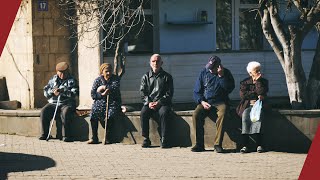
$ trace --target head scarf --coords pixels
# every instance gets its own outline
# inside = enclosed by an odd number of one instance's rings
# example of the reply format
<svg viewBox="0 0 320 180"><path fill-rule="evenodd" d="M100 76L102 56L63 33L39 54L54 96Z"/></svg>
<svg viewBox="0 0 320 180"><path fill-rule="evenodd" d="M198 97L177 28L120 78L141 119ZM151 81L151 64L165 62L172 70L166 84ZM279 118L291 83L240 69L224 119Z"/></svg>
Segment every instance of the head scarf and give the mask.
<svg viewBox="0 0 320 180"><path fill-rule="evenodd" d="M99 72L101 74L103 74L103 70L106 68L109 69L109 67L112 71L112 65L109 63L104 63L100 65Z"/></svg>

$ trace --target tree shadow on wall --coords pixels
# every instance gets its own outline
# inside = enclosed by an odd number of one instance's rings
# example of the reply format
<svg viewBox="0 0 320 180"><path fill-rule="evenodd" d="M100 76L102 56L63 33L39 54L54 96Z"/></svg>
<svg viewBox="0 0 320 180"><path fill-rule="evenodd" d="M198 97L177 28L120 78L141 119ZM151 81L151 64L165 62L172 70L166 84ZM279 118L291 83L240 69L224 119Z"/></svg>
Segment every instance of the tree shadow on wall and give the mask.
<svg viewBox="0 0 320 180"><path fill-rule="evenodd" d="M56 164L54 160L50 158L43 156L33 155L20 153L16 153L0 152L0 179L8 179L8 173L13 172L24 172L29 171L44 170L55 166Z"/></svg>

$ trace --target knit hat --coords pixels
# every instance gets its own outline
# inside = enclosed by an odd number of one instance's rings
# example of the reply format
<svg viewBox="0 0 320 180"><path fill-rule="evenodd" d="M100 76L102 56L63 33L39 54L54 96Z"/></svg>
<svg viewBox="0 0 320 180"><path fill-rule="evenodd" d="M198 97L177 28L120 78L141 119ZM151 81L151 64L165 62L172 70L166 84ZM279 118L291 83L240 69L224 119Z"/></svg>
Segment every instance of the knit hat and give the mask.
<svg viewBox="0 0 320 180"><path fill-rule="evenodd" d="M68 63L66 62L61 62L57 64L56 67L56 71L64 71L68 69L69 67Z"/></svg>
<svg viewBox="0 0 320 180"><path fill-rule="evenodd" d="M105 68L113 70L112 69L112 65L109 63L103 63L102 65L101 63L99 70L100 74L103 74L103 71Z"/></svg>
<svg viewBox="0 0 320 180"><path fill-rule="evenodd" d="M206 67L207 69L211 69L216 65L221 63L221 59L217 56L211 56L209 59L208 64L207 62Z"/></svg>

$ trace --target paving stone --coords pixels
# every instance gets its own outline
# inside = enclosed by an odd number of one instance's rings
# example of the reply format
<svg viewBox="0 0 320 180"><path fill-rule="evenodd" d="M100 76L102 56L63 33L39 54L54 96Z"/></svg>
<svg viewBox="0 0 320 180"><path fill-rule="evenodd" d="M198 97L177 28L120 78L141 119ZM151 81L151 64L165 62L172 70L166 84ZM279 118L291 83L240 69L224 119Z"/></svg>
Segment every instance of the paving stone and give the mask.
<svg viewBox="0 0 320 180"><path fill-rule="evenodd" d="M234 153L215 153L212 148L208 148L205 152L197 153L191 152L190 148L176 148L162 149L158 147L152 148L142 148L139 144L133 145L121 144L121 143L109 145L88 145L84 142L76 142L66 143L58 140L40 141L34 137L27 137L15 135L0 134L0 179L78 179L128 179L132 180L137 179L223 179L246 179L250 180L263 179L298 179L301 170L307 154L300 154L280 152L250 153L246 154Z"/></svg>

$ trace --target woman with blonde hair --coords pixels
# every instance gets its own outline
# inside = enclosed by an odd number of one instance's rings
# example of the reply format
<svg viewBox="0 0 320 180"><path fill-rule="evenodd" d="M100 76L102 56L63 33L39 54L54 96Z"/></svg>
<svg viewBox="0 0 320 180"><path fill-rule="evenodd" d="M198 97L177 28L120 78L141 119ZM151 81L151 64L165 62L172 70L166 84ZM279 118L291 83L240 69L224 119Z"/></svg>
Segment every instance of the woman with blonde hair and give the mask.
<svg viewBox="0 0 320 180"><path fill-rule="evenodd" d="M268 80L262 77L261 70L261 63L254 61L250 61L247 66L247 71L250 76L246 78L240 82L240 95L241 101L237 108L237 113L242 119L242 129L243 145L244 145L240 151L241 153L245 153L249 152L248 146L249 134L255 136L257 148L257 152L263 152L264 150L262 146L262 130L263 112L264 108L262 108L262 112L258 121L250 120L250 113L254 104L258 100L262 101L263 106L265 106L267 98L268 86Z"/></svg>
<svg viewBox="0 0 320 180"><path fill-rule="evenodd" d="M100 74L94 81L91 91L91 96L94 101L92 107L90 116L90 120L92 131L92 138L86 143L91 144L99 144L98 133L98 120L103 121L106 117L106 106L108 102L108 117L107 129L107 138L110 134L110 126L112 126L112 122L116 119L121 111L121 103L120 82L120 78L112 73L112 65L109 63L104 63L99 67ZM106 139L106 144L112 143L111 139ZM107 103L107 95L109 95L109 99Z"/></svg>

